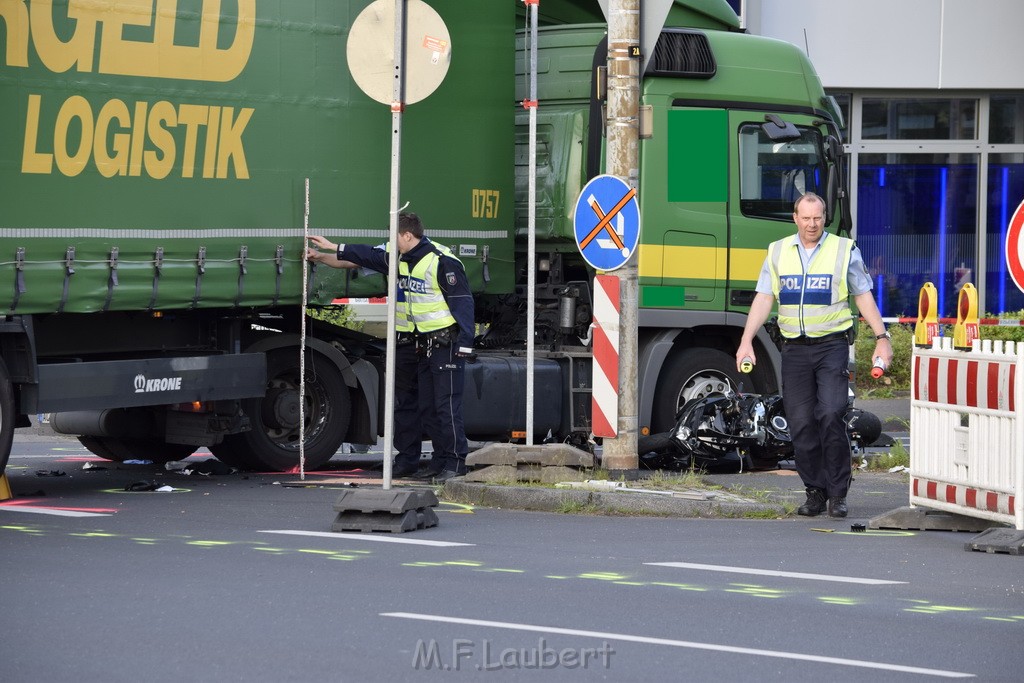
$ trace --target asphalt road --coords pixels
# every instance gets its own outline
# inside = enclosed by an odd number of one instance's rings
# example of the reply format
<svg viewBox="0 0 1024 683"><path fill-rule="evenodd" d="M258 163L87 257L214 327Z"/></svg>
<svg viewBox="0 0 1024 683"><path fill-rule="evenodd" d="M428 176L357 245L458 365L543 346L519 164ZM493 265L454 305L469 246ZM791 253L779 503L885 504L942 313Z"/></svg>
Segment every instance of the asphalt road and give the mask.
<svg viewBox="0 0 1024 683"><path fill-rule="evenodd" d="M438 526L404 534L330 534L338 491L321 482L359 474L340 458L327 473L191 476L172 474L151 465L129 466L98 462L71 440L18 440L8 471L16 498L0 506L0 614L6 627L0 642L0 674L4 681L376 681L498 678L516 680L904 681L967 677L988 681L1018 681L1024 658L1024 557L964 551L969 535L949 532L854 532L822 519L714 520L568 515L439 505ZM170 485L174 492L125 491L127 485L146 480ZM107 467L82 471L86 462Z"/></svg>

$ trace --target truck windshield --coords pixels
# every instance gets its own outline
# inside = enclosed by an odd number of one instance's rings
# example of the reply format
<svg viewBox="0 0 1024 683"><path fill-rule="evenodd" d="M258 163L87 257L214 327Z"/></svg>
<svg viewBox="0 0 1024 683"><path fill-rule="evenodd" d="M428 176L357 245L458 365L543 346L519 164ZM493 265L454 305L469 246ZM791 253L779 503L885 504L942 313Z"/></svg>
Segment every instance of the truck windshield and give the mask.
<svg viewBox="0 0 1024 683"><path fill-rule="evenodd" d="M792 220L793 202L802 194L809 191L825 198L827 174L823 160L822 136L814 128L798 127L802 138L792 141L773 141L763 131L759 123L740 126L739 137L740 195L741 210L744 216L788 221Z"/></svg>

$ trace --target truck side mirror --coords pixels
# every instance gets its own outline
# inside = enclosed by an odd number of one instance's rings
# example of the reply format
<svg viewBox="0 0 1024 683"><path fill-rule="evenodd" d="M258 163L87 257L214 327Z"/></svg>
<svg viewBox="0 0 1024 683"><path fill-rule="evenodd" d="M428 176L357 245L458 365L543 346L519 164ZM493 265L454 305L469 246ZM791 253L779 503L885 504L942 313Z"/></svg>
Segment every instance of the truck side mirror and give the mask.
<svg viewBox="0 0 1024 683"><path fill-rule="evenodd" d="M775 114L767 114L765 117L766 123L762 124L761 129L769 139L775 142L787 142L800 139L801 133L792 122L785 121Z"/></svg>

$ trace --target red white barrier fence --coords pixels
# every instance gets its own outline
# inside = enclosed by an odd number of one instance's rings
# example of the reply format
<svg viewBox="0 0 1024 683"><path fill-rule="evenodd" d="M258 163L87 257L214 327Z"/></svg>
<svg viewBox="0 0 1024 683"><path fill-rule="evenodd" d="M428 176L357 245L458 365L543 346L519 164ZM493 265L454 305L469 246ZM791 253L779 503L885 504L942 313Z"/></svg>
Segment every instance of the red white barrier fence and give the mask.
<svg viewBox="0 0 1024 683"><path fill-rule="evenodd" d="M934 338L931 349L915 348L912 361L910 476L910 505L939 509L959 514L1002 522L1024 531L1024 343L983 340L971 351L954 351L951 337Z"/></svg>

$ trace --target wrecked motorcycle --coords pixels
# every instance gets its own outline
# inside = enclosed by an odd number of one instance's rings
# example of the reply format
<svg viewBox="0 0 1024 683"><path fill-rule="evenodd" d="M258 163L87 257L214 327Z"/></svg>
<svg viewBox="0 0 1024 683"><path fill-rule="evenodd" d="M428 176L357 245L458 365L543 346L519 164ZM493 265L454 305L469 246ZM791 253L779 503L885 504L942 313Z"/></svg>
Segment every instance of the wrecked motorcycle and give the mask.
<svg viewBox="0 0 1024 683"><path fill-rule="evenodd" d="M793 449L781 394L764 395L730 392L690 400L681 408L671 431L642 437L638 441L639 464L642 469L676 470L735 471L777 469L780 462L793 459ZM844 417L852 449L858 450L873 443L881 435L881 422L876 415L850 406Z"/></svg>

